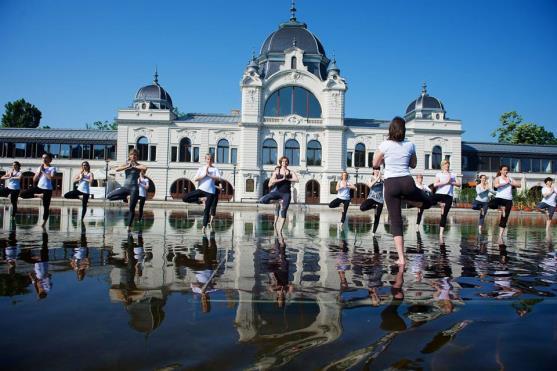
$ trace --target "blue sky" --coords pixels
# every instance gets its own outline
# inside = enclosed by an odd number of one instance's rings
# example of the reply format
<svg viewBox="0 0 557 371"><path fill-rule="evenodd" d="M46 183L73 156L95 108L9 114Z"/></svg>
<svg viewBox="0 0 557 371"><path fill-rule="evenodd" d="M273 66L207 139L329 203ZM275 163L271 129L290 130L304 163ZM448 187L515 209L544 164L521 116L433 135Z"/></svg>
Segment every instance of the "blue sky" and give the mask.
<svg viewBox="0 0 557 371"><path fill-rule="evenodd" d="M87 122L114 119L117 109L129 106L138 88L151 82L154 66L158 65L160 82L170 93L176 106L185 112L225 113L240 106L239 80L254 48L258 51L266 37L289 18L290 0L269 0L258 2L244 0L194 1L38 1L0 0L0 39L2 43L0 62L0 114L5 103L22 97L36 105L43 113L42 124L54 127L83 128ZM422 80L427 82L429 93L443 100L449 117L462 119L465 140L493 141L489 134L497 125L501 113L515 109L527 120L557 131L552 110L557 101L557 0L486 0L480 1L414 0L354 1L298 0L297 15L322 41L329 56L334 53L342 73L349 85L346 102L346 117L389 119L403 113L407 105L419 95Z"/></svg>

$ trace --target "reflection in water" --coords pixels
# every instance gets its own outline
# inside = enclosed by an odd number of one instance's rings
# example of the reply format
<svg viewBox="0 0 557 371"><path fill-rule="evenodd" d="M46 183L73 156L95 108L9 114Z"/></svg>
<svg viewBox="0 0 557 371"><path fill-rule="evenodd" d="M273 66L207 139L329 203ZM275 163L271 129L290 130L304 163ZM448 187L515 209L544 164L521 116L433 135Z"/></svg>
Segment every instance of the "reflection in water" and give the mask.
<svg viewBox="0 0 557 371"><path fill-rule="evenodd" d="M120 209L91 209L83 225L76 223L74 207L59 208L45 231L36 226L38 209L24 209L13 224L3 216L4 229L0 235L0 314L3 329L14 335L8 340L0 339L0 346L22 345L38 333L55 333L57 339L71 338L69 330L58 321L72 314L75 303L80 303L80 314L91 319L79 325L89 336L80 336L79 341L63 346L77 351L76 344L105 354L103 358L80 353L95 368L113 368L126 363L125 368L157 368L175 364L177 368L263 368L276 367L337 369L370 367L427 368L439 367L448 368L493 368L512 361L516 367L527 366L514 354L523 339L535 339L541 350L535 363L541 367L552 358L556 343L550 326L539 325L555 321L555 296L557 289L557 256L550 242L545 243L544 225L531 221L510 229L506 244L496 245L497 220L486 219L487 234L478 237L474 226L454 215L443 245L437 243L436 219L427 215L421 232L411 223L406 226L408 266L401 268L394 264L396 256L386 222L373 236L369 215L351 216L345 229L336 229L338 216L335 212L312 213L292 212L285 236L273 236L272 213L245 210L218 213L211 234L200 234L200 212L152 209L145 223L131 233L126 233ZM13 358L11 363L27 368L32 358ZM66 357L54 356L56 366L65 365ZM148 343L153 353L143 351L140 340ZM196 338L196 344L180 347L185 341ZM36 312L41 305L41 321L30 314ZM53 351L58 343L47 345L42 351ZM122 343L132 345L124 352L119 352ZM474 345L477 339L483 340L481 350ZM196 348L196 357L191 357L190 346ZM484 352L498 355L485 360ZM233 352L234 358L219 356ZM137 338L138 333L151 335Z"/></svg>

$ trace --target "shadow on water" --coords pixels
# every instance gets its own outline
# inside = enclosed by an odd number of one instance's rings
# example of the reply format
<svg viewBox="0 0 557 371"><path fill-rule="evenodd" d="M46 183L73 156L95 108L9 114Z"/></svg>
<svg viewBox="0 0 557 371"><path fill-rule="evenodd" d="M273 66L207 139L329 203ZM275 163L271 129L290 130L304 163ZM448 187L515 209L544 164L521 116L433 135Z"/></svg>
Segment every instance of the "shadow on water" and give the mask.
<svg viewBox="0 0 557 371"><path fill-rule="evenodd" d="M76 368L150 369L154 368L249 369L281 368L298 369L394 368L415 369L449 368L454 369L541 369L557 360L556 331L557 315L557 255L544 230L543 217L513 218L503 243L497 243L497 216L488 216L484 234L478 235L475 217L451 215L443 245L439 243L438 217L426 215L423 227L414 226L415 214L405 215L405 231L407 264L404 268L394 265L396 256L387 218L383 215L377 235L372 235L372 216L353 212L345 226L338 228L338 212L315 213L290 211L283 237L274 235L274 213L245 210L218 212L209 233L202 235L200 210L147 210L143 221L129 234L125 227L126 209L91 209L82 225L78 207L53 208L46 230L39 227L39 209L22 207L15 221L1 213L0 254L0 315L3 334L0 340L4 368ZM49 341L31 341L47 334Z"/></svg>

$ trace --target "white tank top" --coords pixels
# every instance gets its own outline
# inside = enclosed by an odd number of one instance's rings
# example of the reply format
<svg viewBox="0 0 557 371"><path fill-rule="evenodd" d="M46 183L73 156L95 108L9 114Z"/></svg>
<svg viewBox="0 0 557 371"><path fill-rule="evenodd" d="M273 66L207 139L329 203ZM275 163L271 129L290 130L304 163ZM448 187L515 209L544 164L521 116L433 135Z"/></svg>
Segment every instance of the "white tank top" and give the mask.
<svg viewBox="0 0 557 371"><path fill-rule="evenodd" d="M511 185L513 181L512 178L508 177L508 183L503 184L504 180L501 176L496 179L499 179L499 187L497 188L496 195L497 196L494 197L513 201L512 200L512 185Z"/></svg>
<svg viewBox="0 0 557 371"><path fill-rule="evenodd" d="M19 179L15 179L9 178L7 184L7 188L13 190L20 190L20 181ZM14 177L14 176L17 177L21 176L21 171L14 172L12 169L11 174L11 176Z"/></svg>
<svg viewBox="0 0 557 371"><path fill-rule="evenodd" d="M437 194L443 194L451 196L453 196L454 185L452 184L445 184L445 185L438 187L436 191ZM442 183L449 182L447 181L452 180L454 181L456 179L456 175L455 174L451 172L447 173L440 172L436 174L436 176Z"/></svg>
<svg viewBox="0 0 557 371"><path fill-rule="evenodd" d="M342 200L350 200L350 182L346 182L346 186L339 189L337 193L337 197ZM341 183L339 181L339 188Z"/></svg>
<svg viewBox="0 0 557 371"><path fill-rule="evenodd" d="M551 189L546 186L543 189L543 191L549 191L553 190L553 192L547 196L544 196L542 200L544 203L553 207L556 207L557 201L556 203L557 195L557 188L555 188Z"/></svg>
<svg viewBox="0 0 557 371"><path fill-rule="evenodd" d="M144 188L144 186L148 186L149 184L149 179L145 178L143 180L140 178L138 179L139 189L139 197L147 197L147 189Z"/></svg>
<svg viewBox="0 0 557 371"><path fill-rule="evenodd" d="M89 181L91 178L91 173L86 173L88 174L84 174L82 178L79 182L77 189L78 190L83 193L89 194L90 192L90 185Z"/></svg>

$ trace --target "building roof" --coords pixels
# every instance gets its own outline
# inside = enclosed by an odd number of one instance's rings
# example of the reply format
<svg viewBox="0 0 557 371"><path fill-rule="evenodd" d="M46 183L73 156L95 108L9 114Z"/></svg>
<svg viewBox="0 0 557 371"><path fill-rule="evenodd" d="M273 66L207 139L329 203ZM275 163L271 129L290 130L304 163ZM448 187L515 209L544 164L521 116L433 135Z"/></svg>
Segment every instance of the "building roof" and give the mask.
<svg viewBox="0 0 557 371"><path fill-rule="evenodd" d="M557 145L540 145L518 144L491 143L481 142L462 142L462 152L500 153L507 154L510 158L514 154L524 154L542 156L557 156Z"/></svg>
<svg viewBox="0 0 557 371"><path fill-rule="evenodd" d="M98 130L76 129L43 129L35 128L31 129L25 128L0 128L0 141L4 140L8 140L12 142L17 142L20 138L21 142L48 143L75 143L77 142L85 144L115 144L117 139L117 130L108 130L104 131Z"/></svg>
<svg viewBox="0 0 557 371"><path fill-rule="evenodd" d="M359 127L380 128L387 128L390 122L387 120L366 119L354 118L345 118L344 122L345 126Z"/></svg>
<svg viewBox="0 0 557 371"><path fill-rule="evenodd" d="M240 115L230 114L216 114L194 113L189 113L175 120L177 122L207 123L224 124L237 124L241 121Z"/></svg>
<svg viewBox="0 0 557 371"><path fill-rule="evenodd" d="M420 96L409 104L406 110L406 115L416 110L436 110L445 111L444 106L440 100L432 96L427 93L427 87L425 82L422 87L422 91Z"/></svg>

